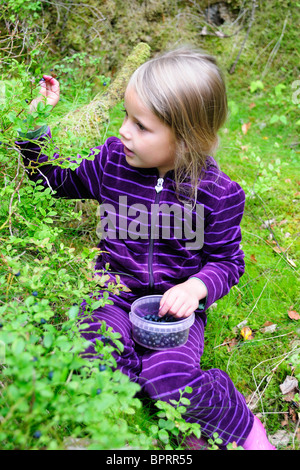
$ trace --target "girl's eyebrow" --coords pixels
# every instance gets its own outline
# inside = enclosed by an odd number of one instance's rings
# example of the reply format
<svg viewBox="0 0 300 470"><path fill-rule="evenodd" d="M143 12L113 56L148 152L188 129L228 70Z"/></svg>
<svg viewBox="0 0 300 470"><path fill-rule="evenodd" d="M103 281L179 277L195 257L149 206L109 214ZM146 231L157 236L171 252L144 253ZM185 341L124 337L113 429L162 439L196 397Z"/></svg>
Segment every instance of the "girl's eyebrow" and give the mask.
<svg viewBox="0 0 300 470"><path fill-rule="evenodd" d="M136 122L140 124L146 129L148 129L148 127L142 122L140 118L139 118L134 115L132 115L132 117ZM124 112L125 110L128 116L128 112L125 105L125 101L123 104Z"/></svg>

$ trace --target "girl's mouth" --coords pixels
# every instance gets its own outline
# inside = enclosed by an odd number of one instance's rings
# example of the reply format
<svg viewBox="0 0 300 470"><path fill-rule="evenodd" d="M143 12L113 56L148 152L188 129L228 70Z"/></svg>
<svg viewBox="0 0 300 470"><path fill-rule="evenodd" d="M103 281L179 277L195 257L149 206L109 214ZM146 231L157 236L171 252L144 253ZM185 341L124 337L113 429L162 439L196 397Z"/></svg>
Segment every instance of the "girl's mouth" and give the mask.
<svg viewBox="0 0 300 470"><path fill-rule="evenodd" d="M134 152L133 152L129 149L123 144L124 148L124 151L125 155L130 157L131 155L131 157L135 156Z"/></svg>

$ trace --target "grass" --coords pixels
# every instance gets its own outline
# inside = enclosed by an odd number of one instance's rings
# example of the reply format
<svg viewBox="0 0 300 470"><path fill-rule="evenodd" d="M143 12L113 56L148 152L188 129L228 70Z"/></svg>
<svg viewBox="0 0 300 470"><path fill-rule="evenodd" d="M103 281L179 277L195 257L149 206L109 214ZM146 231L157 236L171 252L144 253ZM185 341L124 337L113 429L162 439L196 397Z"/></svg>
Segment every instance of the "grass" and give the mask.
<svg viewBox="0 0 300 470"><path fill-rule="evenodd" d="M263 412L267 420L267 425L270 435L281 429L293 433L295 414L280 392L279 386L287 376L294 373L288 359L296 346L299 355L300 325L288 317L288 310L299 311L299 214L297 208L299 201L299 184L300 180L299 155L293 143L297 141L296 130L296 106L292 104L290 92L276 97L274 92L275 84L269 84L267 88L255 94L238 87L233 79L229 86L229 100L231 104L231 115L227 127L222 133L222 143L217 155L220 165L230 176L241 184L246 193L245 215L242 222L243 246L246 264L245 274L227 297L218 301L215 309L211 310L206 335L206 348L202 362L204 367L218 367L227 371L241 392L247 397L256 392L258 400L254 413ZM289 121L287 125L270 122L273 115L283 115L288 107L290 103ZM253 339L245 341L240 334L245 322L254 332ZM262 330L267 321L276 324L276 331L263 334ZM280 423L286 415L281 413L286 413L289 417L288 423L283 429ZM244 134L241 126L250 122L251 126Z"/></svg>

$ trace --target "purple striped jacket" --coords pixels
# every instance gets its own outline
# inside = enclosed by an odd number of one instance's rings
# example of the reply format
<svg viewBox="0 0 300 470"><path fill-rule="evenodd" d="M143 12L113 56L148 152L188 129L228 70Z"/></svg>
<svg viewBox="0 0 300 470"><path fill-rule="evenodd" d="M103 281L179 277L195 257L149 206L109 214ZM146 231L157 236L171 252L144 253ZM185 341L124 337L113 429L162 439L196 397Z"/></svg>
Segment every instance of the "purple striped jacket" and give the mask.
<svg viewBox="0 0 300 470"><path fill-rule="evenodd" d="M162 180L158 178L157 168L146 169L134 168L127 163L120 140L115 137L108 138L103 145L91 149L92 160L82 159L80 165L76 170L66 169L47 163L49 159L43 152L43 147L51 136L50 129L34 142L18 142L30 179L36 181L42 179L45 187L50 186L55 192L54 196L75 199L95 199L100 203L103 234L99 244L101 252L95 266L96 272L103 272L109 262L109 273L113 281L116 274L120 276L122 283L130 290L121 293L130 299L153 293L161 294L171 287L192 277L196 277L206 285L209 294L204 302L198 306L201 311L206 310L212 303L226 295L232 286L237 284L244 271L244 255L240 247L241 237L240 223L243 215L245 199L244 192L239 185L218 169L216 162L211 157L204 176L199 183L196 208L190 208L184 201L184 196L178 199L174 187L174 171L168 171ZM46 163L33 172L34 161ZM52 159L57 159L59 154L55 153Z"/></svg>

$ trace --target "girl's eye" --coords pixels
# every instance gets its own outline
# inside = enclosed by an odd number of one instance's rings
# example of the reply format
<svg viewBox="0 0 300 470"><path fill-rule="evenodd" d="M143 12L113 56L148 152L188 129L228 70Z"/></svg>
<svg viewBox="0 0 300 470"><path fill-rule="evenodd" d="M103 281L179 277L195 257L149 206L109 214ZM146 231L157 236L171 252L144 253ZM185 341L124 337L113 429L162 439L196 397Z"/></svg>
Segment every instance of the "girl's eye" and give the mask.
<svg viewBox="0 0 300 470"><path fill-rule="evenodd" d="M141 123L137 122L137 124L138 128L142 131L146 130L146 129Z"/></svg>

